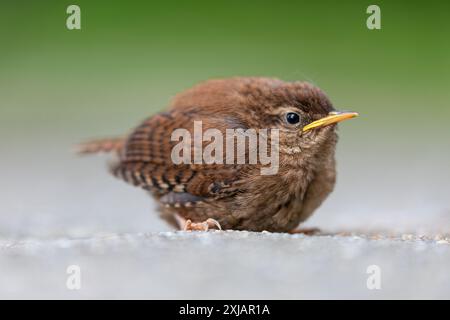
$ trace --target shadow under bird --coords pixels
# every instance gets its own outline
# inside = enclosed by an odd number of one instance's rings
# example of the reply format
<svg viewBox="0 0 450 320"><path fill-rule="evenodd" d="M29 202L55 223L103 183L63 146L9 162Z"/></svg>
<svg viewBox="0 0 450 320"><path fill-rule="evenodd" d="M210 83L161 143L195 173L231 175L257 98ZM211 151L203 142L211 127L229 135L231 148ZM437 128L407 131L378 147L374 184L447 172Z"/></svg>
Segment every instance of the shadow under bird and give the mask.
<svg viewBox="0 0 450 320"><path fill-rule="evenodd" d="M278 232L293 232L300 223L306 220L333 190L336 178L335 149L337 141L336 124L340 121L355 117L357 113L336 111L323 91L307 82L287 82L272 78L238 77L226 79L209 80L177 95L167 110L150 117L125 137L92 141L80 145L78 151L82 153L113 152L118 156L111 168L113 174L131 184L147 190L157 201L161 217L175 226L185 230L206 230L210 228ZM175 164L172 158L172 150L179 142L172 139L173 130L182 128L194 133L194 121L202 121L202 130L217 129L225 136L227 129L278 129L278 147L279 166L275 174L261 174L261 164L239 163L187 163Z"/></svg>

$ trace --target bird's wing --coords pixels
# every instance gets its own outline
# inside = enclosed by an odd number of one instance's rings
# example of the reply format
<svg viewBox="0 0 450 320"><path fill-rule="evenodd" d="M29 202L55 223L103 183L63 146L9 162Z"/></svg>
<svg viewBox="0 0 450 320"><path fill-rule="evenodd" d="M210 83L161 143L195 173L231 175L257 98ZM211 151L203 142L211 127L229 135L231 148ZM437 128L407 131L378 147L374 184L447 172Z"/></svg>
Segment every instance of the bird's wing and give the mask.
<svg viewBox="0 0 450 320"><path fill-rule="evenodd" d="M171 155L173 147L180 141L171 141L171 136L174 129L184 128L192 133L194 120L202 120L200 115L191 112L185 113L175 110L158 114L144 121L128 138L124 145L120 162L112 168L113 173L117 176L132 184L155 192L161 196L160 200L169 204L176 203L193 203L207 199L214 199L232 196L240 191L240 180L246 171L246 165L204 164L174 164ZM209 120L209 126L214 126Z"/></svg>

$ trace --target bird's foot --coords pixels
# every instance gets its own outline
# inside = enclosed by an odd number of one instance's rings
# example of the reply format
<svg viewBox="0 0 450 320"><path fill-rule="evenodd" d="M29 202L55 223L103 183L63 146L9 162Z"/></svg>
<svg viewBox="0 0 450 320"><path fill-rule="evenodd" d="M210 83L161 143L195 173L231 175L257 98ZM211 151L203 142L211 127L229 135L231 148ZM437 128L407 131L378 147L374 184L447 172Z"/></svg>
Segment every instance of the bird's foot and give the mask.
<svg viewBox="0 0 450 320"><path fill-rule="evenodd" d="M302 234L310 236L312 235L316 235L322 232L321 231L319 228L301 228L299 229L295 229L288 232L291 234Z"/></svg>
<svg viewBox="0 0 450 320"><path fill-rule="evenodd" d="M222 230L221 226L217 220L210 218L206 219L208 220L199 223L195 223L190 220L186 220L183 229L185 231L208 231L211 227L211 229L215 229Z"/></svg>

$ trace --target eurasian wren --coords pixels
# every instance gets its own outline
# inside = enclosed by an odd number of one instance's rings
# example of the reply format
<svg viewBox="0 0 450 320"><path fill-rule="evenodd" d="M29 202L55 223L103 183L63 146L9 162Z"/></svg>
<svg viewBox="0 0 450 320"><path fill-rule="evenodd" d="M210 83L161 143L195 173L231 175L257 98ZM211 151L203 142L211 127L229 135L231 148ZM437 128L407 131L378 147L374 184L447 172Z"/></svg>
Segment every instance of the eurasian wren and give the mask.
<svg viewBox="0 0 450 320"><path fill-rule="evenodd" d="M283 232L291 231L311 215L333 189L336 175L335 162L335 148L337 140L336 122L357 116L356 112L336 112L327 96L317 87L305 82L287 82L270 78L231 78L206 81L176 96L168 110L148 118L130 134L123 138L92 141L80 146L80 153L117 152L119 160L112 166L113 174L134 185L149 191L159 204L161 216L174 225L190 230L206 230L210 227L241 230ZM227 129L278 129L278 145L274 151L278 152L279 158L277 171L273 174L261 174L261 164L239 163L173 163L173 148L178 142L172 139L173 130L183 128L192 133L194 121L202 121L203 130L214 129L226 136Z"/></svg>

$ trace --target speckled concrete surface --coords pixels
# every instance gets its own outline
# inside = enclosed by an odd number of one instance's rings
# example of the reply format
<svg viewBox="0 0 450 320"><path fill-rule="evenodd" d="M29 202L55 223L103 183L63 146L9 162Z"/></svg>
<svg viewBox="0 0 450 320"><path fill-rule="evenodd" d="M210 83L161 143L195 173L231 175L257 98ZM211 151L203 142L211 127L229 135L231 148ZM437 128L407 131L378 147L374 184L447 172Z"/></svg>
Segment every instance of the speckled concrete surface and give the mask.
<svg viewBox="0 0 450 320"><path fill-rule="evenodd" d="M450 298L450 275L447 268L450 258L450 246L448 240L425 240L410 236L406 239L396 238L372 240L363 236L316 236L239 232L217 232L206 233L167 232L148 234L105 235L81 239L28 240L17 242L2 242L1 247L0 280L2 284L0 292L2 298L169 298L234 299L238 298L279 299L340 298ZM81 289L71 291L66 288L66 267L75 264L81 267ZM369 265L378 265L381 271L381 290L369 290L366 284L368 276L367 269Z"/></svg>
<svg viewBox="0 0 450 320"><path fill-rule="evenodd" d="M450 180L445 169L445 158L440 159L424 173L419 170L422 164L419 160L403 165L400 159L391 159L390 166L384 166L384 157L378 157L379 166L368 167L359 165L374 155L352 153L354 146L339 150L338 184L334 193L307 223L305 227L319 227L323 232L313 236L263 233L233 232L188 233L174 232L155 215L153 203L145 193L109 176L105 169L106 157L78 158L66 151L74 139L50 141L45 153L28 148L3 153L0 186L0 298L163 298L203 299L271 298L276 299L335 298L450 298L450 248L448 235L450 216L447 196ZM69 290L66 286L68 275L65 271L70 264L81 267L81 290ZM376 264L381 270L381 290L367 289L367 267ZM410 172L420 179L420 184L411 184ZM3 151L11 147L3 145Z"/></svg>

